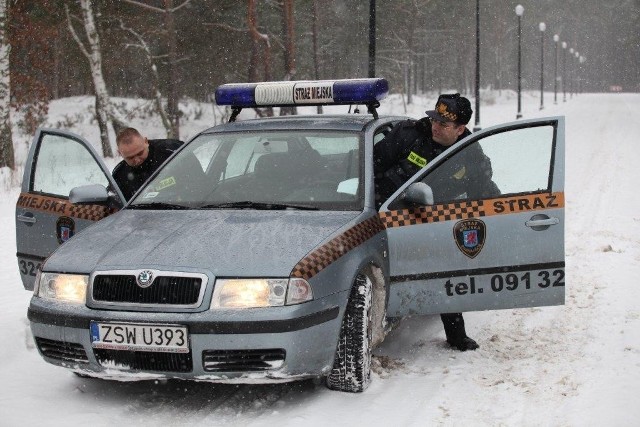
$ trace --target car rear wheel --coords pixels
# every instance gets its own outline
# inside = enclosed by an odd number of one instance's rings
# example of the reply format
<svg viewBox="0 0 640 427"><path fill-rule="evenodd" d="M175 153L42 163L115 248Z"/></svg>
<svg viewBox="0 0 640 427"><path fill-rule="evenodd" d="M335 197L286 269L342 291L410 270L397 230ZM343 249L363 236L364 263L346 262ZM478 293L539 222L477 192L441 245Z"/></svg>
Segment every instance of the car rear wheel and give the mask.
<svg viewBox="0 0 640 427"><path fill-rule="evenodd" d="M371 345L373 332L372 311L373 289L372 282L368 275L360 273L356 278L352 288L344 317L342 323L333 368L327 379L327 385L330 389L349 392L362 392L367 388L371 380Z"/></svg>

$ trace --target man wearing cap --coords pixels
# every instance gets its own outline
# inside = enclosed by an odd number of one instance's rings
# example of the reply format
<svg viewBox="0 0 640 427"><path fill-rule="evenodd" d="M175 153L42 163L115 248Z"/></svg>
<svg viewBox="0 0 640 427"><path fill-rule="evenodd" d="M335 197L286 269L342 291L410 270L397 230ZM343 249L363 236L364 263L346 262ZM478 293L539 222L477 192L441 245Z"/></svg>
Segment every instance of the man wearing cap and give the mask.
<svg viewBox="0 0 640 427"><path fill-rule="evenodd" d="M471 105L468 99L457 94L441 94L438 99L435 110L426 111L427 117L417 120L408 120L398 123L374 148L376 203L378 207L412 176L445 150L471 133L466 127L472 115ZM490 159L485 156L478 144L473 144L465 150L464 154L457 156L455 160L443 165L446 169L442 179L431 185L436 203L448 202L458 199L481 199L499 195L499 190L491 178L492 174ZM461 351L474 350L480 346L466 334L462 313L441 314L447 341L451 346Z"/></svg>

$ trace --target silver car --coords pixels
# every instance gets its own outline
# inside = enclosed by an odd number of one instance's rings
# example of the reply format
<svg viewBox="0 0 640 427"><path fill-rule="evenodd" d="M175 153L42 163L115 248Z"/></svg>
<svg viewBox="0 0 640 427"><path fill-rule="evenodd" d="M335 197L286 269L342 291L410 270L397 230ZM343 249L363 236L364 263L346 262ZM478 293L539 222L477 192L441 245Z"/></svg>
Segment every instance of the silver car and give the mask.
<svg viewBox="0 0 640 427"><path fill-rule="evenodd" d="M27 313L38 350L47 362L68 368L81 375L123 379L175 378L219 382L273 382L323 376L331 389L356 392L364 390L370 382L371 349L384 338L388 317L564 304L564 119L560 117L519 121L476 132L429 163L381 205L374 200L373 147L402 117L381 117L374 109L385 93L375 92L359 103L368 105L368 114L289 116L230 122L201 132L175 153L124 207L120 191L90 143L68 132L40 128L31 147L16 209L17 257L24 288L35 290ZM475 201L463 193L450 200L434 202L440 171L467 155L477 143L491 160L494 180L502 193L496 198ZM330 89L310 89L311 83L286 82L306 89L294 92L297 104L355 103L341 98L339 83L348 88L349 81L313 83ZM235 116L244 107L263 103L233 99ZM332 96L315 102L307 96ZM387 88L375 78L377 87Z"/></svg>

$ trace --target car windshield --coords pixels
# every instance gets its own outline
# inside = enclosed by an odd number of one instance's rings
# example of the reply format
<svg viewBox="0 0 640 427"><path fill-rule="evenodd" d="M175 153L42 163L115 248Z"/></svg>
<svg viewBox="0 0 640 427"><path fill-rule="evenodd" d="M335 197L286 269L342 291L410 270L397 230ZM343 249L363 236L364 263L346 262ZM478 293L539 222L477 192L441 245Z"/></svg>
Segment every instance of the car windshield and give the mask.
<svg viewBox="0 0 640 427"><path fill-rule="evenodd" d="M361 182L361 155L362 139L360 133L310 130L213 133L200 135L180 151L144 188L128 207L142 209L278 209L361 210L363 205Z"/></svg>

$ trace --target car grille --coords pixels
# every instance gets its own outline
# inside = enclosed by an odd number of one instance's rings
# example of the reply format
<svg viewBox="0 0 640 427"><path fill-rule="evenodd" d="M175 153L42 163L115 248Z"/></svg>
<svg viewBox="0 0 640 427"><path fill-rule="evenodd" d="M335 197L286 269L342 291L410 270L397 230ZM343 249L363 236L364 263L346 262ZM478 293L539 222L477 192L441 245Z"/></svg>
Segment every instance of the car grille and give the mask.
<svg viewBox="0 0 640 427"><path fill-rule="evenodd" d="M37 337L36 336L35 340L40 352L45 356L50 358L68 362L88 363L88 358L86 352L81 344L58 341Z"/></svg>
<svg viewBox="0 0 640 427"><path fill-rule="evenodd" d="M198 303L202 283L202 279L196 277L158 276L149 287L145 288L138 287L135 275L97 275L93 282L93 297L95 301L119 303L158 304L163 305L193 305Z"/></svg>
<svg viewBox="0 0 640 427"><path fill-rule="evenodd" d="M168 353L156 352L126 351L103 349L94 349L94 353L96 358L101 365L107 367L119 367L133 370L148 371L171 372L191 372L193 366L191 353Z"/></svg>
<svg viewBox="0 0 640 427"><path fill-rule="evenodd" d="M207 350L203 351L203 369L208 372L223 371L260 371L280 368L284 362L286 353L284 349L260 349L258 350Z"/></svg>

